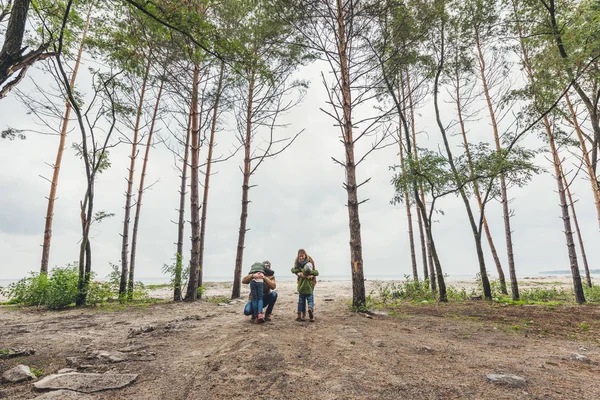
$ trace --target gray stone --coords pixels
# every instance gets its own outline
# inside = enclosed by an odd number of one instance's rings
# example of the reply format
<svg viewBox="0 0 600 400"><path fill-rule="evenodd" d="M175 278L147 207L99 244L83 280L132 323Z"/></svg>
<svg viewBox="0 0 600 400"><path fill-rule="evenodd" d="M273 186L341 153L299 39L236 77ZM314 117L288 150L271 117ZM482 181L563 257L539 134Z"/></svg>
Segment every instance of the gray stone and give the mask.
<svg viewBox="0 0 600 400"><path fill-rule="evenodd" d="M419 351L425 353L432 353L433 351L433 349L431 347L427 346L423 346L419 348Z"/></svg>
<svg viewBox="0 0 600 400"><path fill-rule="evenodd" d="M124 348L118 349L118 351L123 353L132 352L148 349L147 348L150 346L141 344L142 345L131 345Z"/></svg>
<svg viewBox="0 0 600 400"><path fill-rule="evenodd" d="M122 388L131 384L137 379L138 374L108 374L86 373L69 373L65 374L56 374L48 376L33 384L36 390L56 390L63 389L72 390L85 393L90 393L107 390L118 389Z"/></svg>
<svg viewBox="0 0 600 400"><path fill-rule="evenodd" d="M527 380L521 377L514 375L487 374L486 377L490 382L501 385L505 385L511 387L523 387L527 384Z"/></svg>
<svg viewBox="0 0 600 400"><path fill-rule="evenodd" d="M91 400L93 397L89 395L81 393L75 391L65 390L55 390L57 391L52 391L44 394L35 398L34 400L87 400Z"/></svg>
<svg viewBox="0 0 600 400"><path fill-rule="evenodd" d="M11 383L16 383L28 380L35 379L36 377L30 370L29 366L23 365L19 365L3 373L1 381Z"/></svg>
<svg viewBox="0 0 600 400"><path fill-rule="evenodd" d="M72 372L76 372L76 369L70 368L64 368L59 370L56 372L59 374L69 373Z"/></svg>
<svg viewBox="0 0 600 400"><path fill-rule="evenodd" d="M156 329L154 326L150 325L145 325L147 326L143 326L136 328L130 328L128 336L128 338L131 338L135 336L140 334L154 331Z"/></svg>
<svg viewBox="0 0 600 400"><path fill-rule="evenodd" d="M35 350L32 348L28 348L25 347L21 348L8 348L0 349L0 359L6 359L18 357L22 356L26 356L35 354Z"/></svg>
<svg viewBox="0 0 600 400"><path fill-rule="evenodd" d="M86 358L91 359L107 360L112 363L116 363L126 361L152 361L156 359L155 353L144 350L127 352L119 352L121 351L112 352L95 350Z"/></svg>
<svg viewBox="0 0 600 400"><path fill-rule="evenodd" d="M591 359L584 355L580 354L572 354L571 356L573 360L584 363L591 364L597 364L598 362Z"/></svg>
<svg viewBox="0 0 600 400"><path fill-rule="evenodd" d="M76 357L67 357L66 360L67 365L73 367L78 367L80 363L80 360Z"/></svg>

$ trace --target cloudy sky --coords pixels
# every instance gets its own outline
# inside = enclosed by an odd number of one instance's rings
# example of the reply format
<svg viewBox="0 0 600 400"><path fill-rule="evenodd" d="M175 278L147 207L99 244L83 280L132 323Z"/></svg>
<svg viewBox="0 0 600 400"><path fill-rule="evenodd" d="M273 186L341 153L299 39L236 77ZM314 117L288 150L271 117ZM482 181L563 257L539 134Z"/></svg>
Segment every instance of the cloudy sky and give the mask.
<svg viewBox="0 0 600 400"><path fill-rule="evenodd" d="M300 130L306 130L287 151L263 164L251 180L250 202L244 264L249 267L253 262L270 259L279 279L291 278L290 269L298 248L305 248L315 260L323 279L350 278L348 213L346 207L346 193L342 187L345 171L332 158L343 159L343 147L339 140L339 131L319 107L327 108L325 92L319 78L322 65L313 65L300 70L300 75L312 81L304 102L285 117L290 126L278 135L289 136ZM50 177L58 143L58 136L28 134L26 140L0 140L0 279L16 279L39 269L49 183L39 176ZM359 189L359 197L368 201L360 206L365 277L370 278L400 278L411 272L405 207L389 205L393 192L389 167L400 162L396 146L372 154L357 170L359 182L371 177L370 182ZM570 269L555 183L550 173L538 176L525 188L514 188L509 191L516 265L518 276L536 275L543 270ZM151 150L147 182L158 182L144 194L137 255L137 278L160 278L163 264L172 262L177 232L173 221L177 219L179 172L174 166L172 153L159 144ZM204 274L206 280L231 280L233 276L241 206L241 174L239 169L243 155L239 155L215 167L217 173L211 178ZM93 227L92 240L95 273L102 279L110 270L110 263L119 264L124 201L129 147L122 145L111 152L112 167L98 178L95 209L116 213L115 217ZM61 172L55 213L50 266L62 266L77 260L80 229L78 205L85 189L83 164L69 147L80 135L77 130L71 130ZM464 275L474 277L478 270L473 240L463 204L452 195L437 203L444 213L437 215L434 233L443 269L450 276ZM598 229L589 183L579 176L572 187L577 199L576 205L592 269L597 266L600 247L591 245L597 241ZM0 127L39 128L13 93L0 102ZM438 150L440 134L434 123L433 107L425 106L419 110L420 145ZM495 201L488 207L488 220L507 275L501 205ZM225 131L219 134L217 153L228 154L234 146L233 134ZM492 132L484 120L471 127L473 142L479 138L492 139ZM488 270L494 276L495 269L484 239ZM531 135L525 141L530 146L544 146L542 141ZM552 172L551 164L540 154L538 163ZM453 112L451 104L443 104L445 118L450 118ZM31 73L42 85L48 77ZM371 143L364 142L358 149L363 152ZM22 90L31 89L31 83L23 83ZM183 257L189 258L189 244Z"/></svg>

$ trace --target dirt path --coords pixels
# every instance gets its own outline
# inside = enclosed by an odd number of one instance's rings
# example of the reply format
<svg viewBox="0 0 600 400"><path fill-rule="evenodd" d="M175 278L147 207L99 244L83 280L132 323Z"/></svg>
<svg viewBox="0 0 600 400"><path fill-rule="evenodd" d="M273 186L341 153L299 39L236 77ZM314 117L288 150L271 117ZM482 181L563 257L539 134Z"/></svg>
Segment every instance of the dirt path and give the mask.
<svg viewBox="0 0 600 400"><path fill-rule="evenodd" d="M326 288L317 286L316 323L294 321L296 301L293 292L280 296L273 321L263 325L252 325L241 314L244 302L222 305L204 301L191 304L161 304L110 311L90 308L53 312L32 309L16 310L0 305L0 347L27 346L35 348L36 355L0 361L0 373L20 362L42 371L47 375L67 366L66 357L77 357L87 372L123 372L140 374L137 381L124 389L93 394L96 399L282 399L531 399L600 399L599 365L592 361L600 361L600 312L597 306L545 308L541 307L495 308L484 302L471 302L464 305L408 305L393 315L375 315L371 318L348 311L348 299L337 297L325 302ZM87 356L97 350L111 352L132 346L156 357L153 361L127 361L114 363ZM0 386L0 398L28 399L37 397L30 383ZM525 388L498 386L487 381L486 374L515 374L528 380ZM129 336L131 330L150 325L154 330ZM592 362L575 361L574 354L586 355Z"/></svg>

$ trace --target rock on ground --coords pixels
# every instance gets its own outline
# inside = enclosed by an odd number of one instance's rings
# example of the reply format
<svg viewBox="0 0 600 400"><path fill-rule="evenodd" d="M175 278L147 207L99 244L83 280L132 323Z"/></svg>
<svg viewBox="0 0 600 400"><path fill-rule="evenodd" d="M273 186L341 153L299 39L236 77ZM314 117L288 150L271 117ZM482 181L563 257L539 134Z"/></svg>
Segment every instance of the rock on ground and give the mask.
<svg viewBox="0 0 600 400"><path fill-rule="evenodd" d="M68 373L66 374L55 374L44 378L38 382L34 383L34 387L38 390L54 390L63 389L72 390L85 393L89 393L107 390L119 389L131 384L137 379L138 374L107 374L85 373Z"/></svg>
<svg viewBox="0 0 600 400"><path fill-rule="evenodd" d="M35 379L36 377L30 370L29 366L23 365L19 365L5 372L0 380L4 382L15 383L21 382L26 380Z"/></svg>

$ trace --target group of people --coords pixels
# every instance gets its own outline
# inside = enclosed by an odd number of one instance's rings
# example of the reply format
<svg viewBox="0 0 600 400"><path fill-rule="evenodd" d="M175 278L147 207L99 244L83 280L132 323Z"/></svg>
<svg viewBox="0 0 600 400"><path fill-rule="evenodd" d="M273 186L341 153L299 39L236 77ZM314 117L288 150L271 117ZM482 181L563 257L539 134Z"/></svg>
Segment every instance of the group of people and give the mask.
<svg viewBox="0 0 600 400"><path fill-rule="evenodd" d="M269 261L254 263L251 267L249 272L242 280L242 284L250 284L250 291L249 300L244 309L244 315L251 316L252 323L263 323L266 321L271 321L273 309L277 300L276 283L274 272ZM314 260L308 255L304 249L299 249L291 272L297 276L298 305L296 321L305 321L308 313L309 322L315 322L314 301L314 290L319 273L316 269Z"/></svg>

